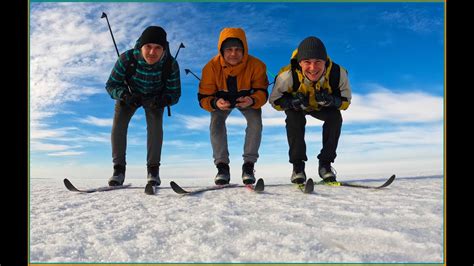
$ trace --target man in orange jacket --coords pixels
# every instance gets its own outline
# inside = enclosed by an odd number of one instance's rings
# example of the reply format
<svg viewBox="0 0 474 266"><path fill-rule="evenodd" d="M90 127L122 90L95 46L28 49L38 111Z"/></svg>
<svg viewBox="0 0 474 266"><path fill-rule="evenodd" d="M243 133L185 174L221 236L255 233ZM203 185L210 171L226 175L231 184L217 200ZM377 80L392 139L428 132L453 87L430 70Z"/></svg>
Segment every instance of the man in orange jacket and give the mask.
<svg viewBox="0 0 474 266"><path fill-rule="evenodd" d="M214 179L216 185L226 184L230 182L229 156L225 121L235 107L243 114L247 122L243 157L244 163L242 167L242 180L244 184L255 184L254 167L259 155L258 150L261 142L262 128L261 107L267 102L269 82L266 73L266 66L263 62L249 54L245 32L240 28L224 28L220 34L218 44L218 54L205 65L202 71L202 76L199 86L198 100L201 107L211 113L210 134L214 160L218 173Z"/></svg>

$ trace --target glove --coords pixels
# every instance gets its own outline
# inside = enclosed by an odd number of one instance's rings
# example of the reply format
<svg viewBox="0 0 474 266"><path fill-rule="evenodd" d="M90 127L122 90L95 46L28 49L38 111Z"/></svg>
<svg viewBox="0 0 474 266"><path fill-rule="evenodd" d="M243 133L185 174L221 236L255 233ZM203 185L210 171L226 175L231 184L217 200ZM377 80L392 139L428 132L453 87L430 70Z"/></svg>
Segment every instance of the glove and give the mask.
<svg viewBox="0 0 474 266"><path fill-rule="evenodd" d="M340 107L342 103L341 98L327 93L328 92L322 91L320 91L315 93L315 99L318 104L325 107L334 107L338 108Z"/></svg>
<svg viewBox="0 0 474 266"><path fill-rule="evenodd" d="M171 96L166 94L161 95L155 96L153 101L152 102L151 107L154 108L164 108L164 107L169 105L172 103Z"/></svg>
<svg viewBox="0 0 474 266"><path fill-rule="evenodd" d="M127 91L126 91L122 94L121 99L121 101L130 107L139 107L141 104L141 98L139 95L135 94L131 94Z"/></svg>
<svg viewBox="0 0 474 266"><path fill-rule="evenodd" d="M296 111L305 110L309 105L309 99L302 93L300 92L296 93L296 94L291 102L291 103L293 107Z"/></svg>
<svg viewBox="0 0 474 266"><path fill-rule="evenodd" d="M289 95L287 95L281 98L274 102L278 105L280 105L283 110L293 109L297 111L305 110L309 105L309 100L303 93L299 92L294 95L295 96Z"/></svg>

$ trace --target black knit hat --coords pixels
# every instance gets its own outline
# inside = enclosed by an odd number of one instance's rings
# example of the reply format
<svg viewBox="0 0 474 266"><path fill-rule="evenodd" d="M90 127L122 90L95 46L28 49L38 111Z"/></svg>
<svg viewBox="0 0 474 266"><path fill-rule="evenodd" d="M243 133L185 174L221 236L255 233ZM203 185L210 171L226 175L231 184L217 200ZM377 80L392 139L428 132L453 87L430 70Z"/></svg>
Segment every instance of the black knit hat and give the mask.
<svg viewBox="0 0 474 266"><path fill-rule="evenodd" d="M156 26L148 26L143 32L140 37L139 43L139 48L148 43L152 43L161 45L162 47L166 49L167 45L166 33L164 29L162 27Z"/></svg>
<svg viewBox="0 0 474 266"><path fill-rule="evenodd" d="M306 38L299 44L298 48L297 57L297 61L299 62L305 59L320 59L326 61L327 59L327 54L326 49L323 43L319 38L312 36Z"/></svg>

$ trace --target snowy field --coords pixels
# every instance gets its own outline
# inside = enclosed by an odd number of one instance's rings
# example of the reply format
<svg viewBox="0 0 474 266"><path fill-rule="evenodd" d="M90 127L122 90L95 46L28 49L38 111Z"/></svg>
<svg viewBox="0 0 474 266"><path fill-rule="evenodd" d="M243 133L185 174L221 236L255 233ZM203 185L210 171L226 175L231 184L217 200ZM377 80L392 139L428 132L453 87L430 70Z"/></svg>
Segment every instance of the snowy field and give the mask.
<svg viewBox="0 0 474 266"><path fill-rule="evenodd" d="M178 263L201 262L219 263L228 262L308 263L365 263L443 263L443 176L421 176L417 177L398 177L390 187L379 190L370 190L341 187L315 186L315 194L305 195L289 184L288 178L266 178L265 194L257 194L240 187L208 192L193 196L181 196L173 192L169 186L170 179L163 178L162 187L155 196L144 195L143 188L146 179L125 179L135 187L130 189L84 194L68 192L60 179L30 179L30 262L125 262ZM103 186L107 180L89 179L70 179L79 188ZM177 183L187 188L211 185L212 180L176 179ZM365 180L359 179L350 180L364 184L382 184L385 177Z"/></svg>

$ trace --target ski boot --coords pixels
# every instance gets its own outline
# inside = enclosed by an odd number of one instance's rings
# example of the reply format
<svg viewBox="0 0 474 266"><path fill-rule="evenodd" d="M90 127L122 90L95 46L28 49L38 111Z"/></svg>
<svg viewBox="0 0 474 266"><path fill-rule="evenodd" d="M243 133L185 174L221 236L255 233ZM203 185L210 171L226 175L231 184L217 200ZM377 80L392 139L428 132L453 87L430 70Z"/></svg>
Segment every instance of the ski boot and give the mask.
<svg viewBox="0 0 474 266"><path fill-rule="evenodd" d="M218 172L214 180L216 185L222 185L229 184L230 180L230 174L229 165L225 163L218 163L216 166L218 170Z"/></svg>

